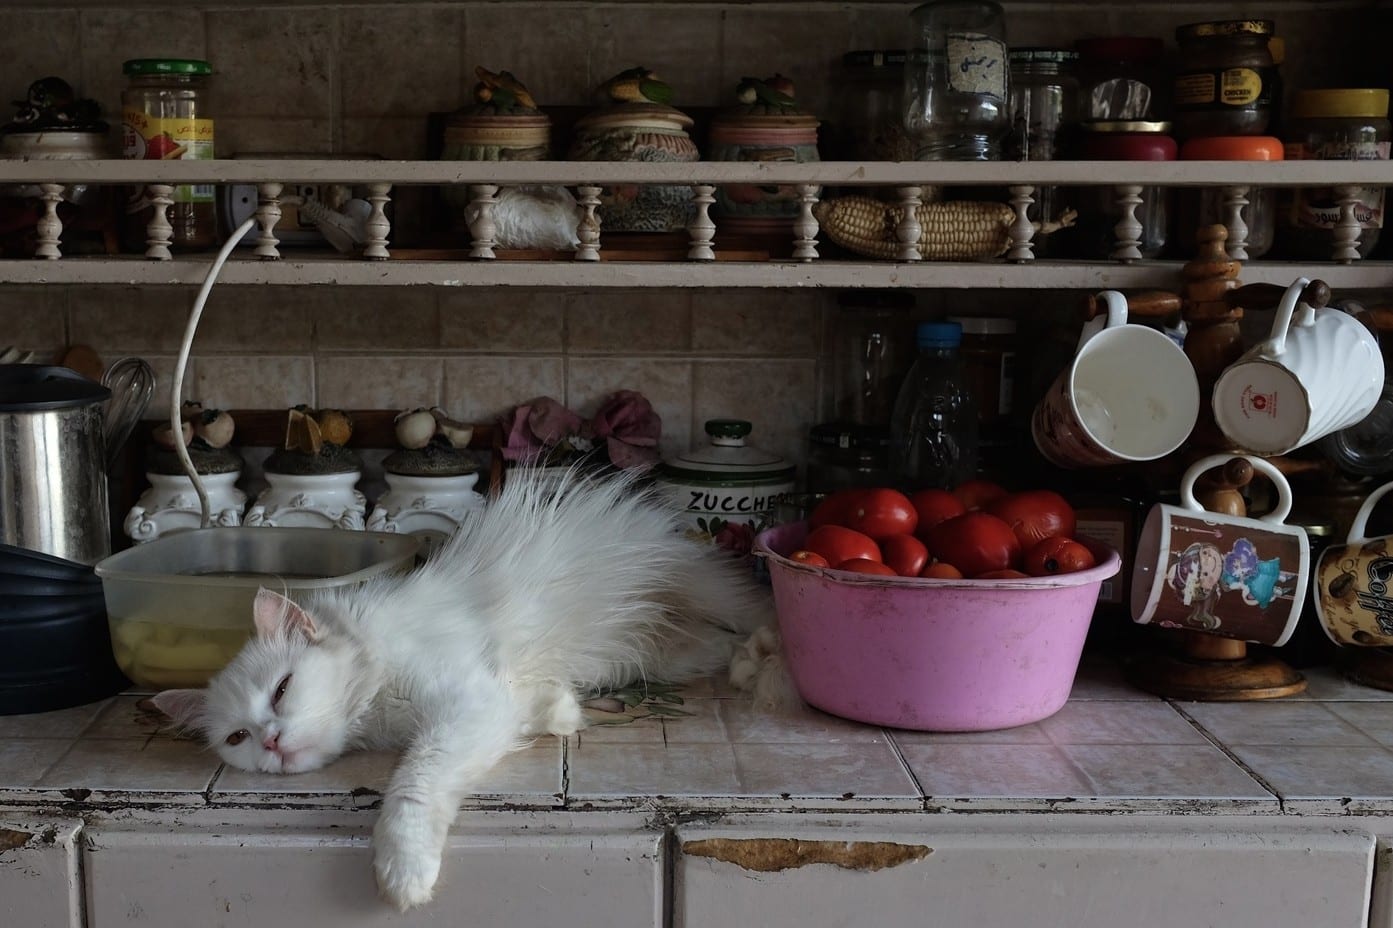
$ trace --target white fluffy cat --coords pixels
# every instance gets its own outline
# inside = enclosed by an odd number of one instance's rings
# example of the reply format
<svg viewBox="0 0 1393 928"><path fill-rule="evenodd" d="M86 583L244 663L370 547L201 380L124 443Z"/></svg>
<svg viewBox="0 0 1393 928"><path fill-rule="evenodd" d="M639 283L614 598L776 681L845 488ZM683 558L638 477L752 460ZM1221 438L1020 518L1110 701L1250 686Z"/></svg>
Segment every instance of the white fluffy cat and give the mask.
<svg viewBox="0 0 1393 928"><path fill-rule="evenodd" d="M501 495L413 573L376 579L353 590L324 592L297 604L264 588L254 600L255 639L203 690L169 690L156 696L155 705L182 724L203 733L225 763L251 771L295 773L316 769L354 748L400 748L404 753L388 785L373 835L375 873L381 893L402 910L429 901L437 879L446 835L461 799L501 757L542 732L567 736L585 725L578 696L644 679L678 682L725 668L740 651L731 678L752 689L772 660L772 601L743 565L675 532L674 513L637 489L631 477L597 479L570 473L558 487L526 468L511 472ZM770 704L784 701L775 683L763 697Z"/></svg>

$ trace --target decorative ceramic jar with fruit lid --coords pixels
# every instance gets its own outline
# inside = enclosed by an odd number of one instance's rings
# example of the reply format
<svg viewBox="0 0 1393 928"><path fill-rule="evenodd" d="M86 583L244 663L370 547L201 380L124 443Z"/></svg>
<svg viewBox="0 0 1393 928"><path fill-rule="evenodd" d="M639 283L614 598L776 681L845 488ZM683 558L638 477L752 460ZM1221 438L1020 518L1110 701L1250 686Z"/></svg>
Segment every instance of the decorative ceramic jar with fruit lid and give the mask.
<svg viewBox="0 0 1393 928"><path fill-rule="evenodd" d="M794 490L796 466L778 455L746 444L753 427L749 421L734 419L710 419L704 425L710 444L678 455L663 462L657 478L662 489L682 513L682 524L690 536L713 539L718 545L747 552L755 534L771 523L778 502Z"/></svg>
<svg viewBox="0 0 1393 928"><path fill-rule="evenodd" d="M440 159L447 161L540 161L550 158L551 118L541 111L528 89L507 70L495 73L478 66L475 72L479 80L473 91L474 102L451 115L445 125ZM460 212L468 205L468 188L462 184L445 187L447 201Z"/></svg>
<svg viewBox="0 0 1393 928"><path fill-rule="evenodd" d="M688 133L694 120L669 104L673 90L648 68L633 68L612 77L596 89L604 105L578 120L568 158L574 161L688 163L700 160L697 148ZM690 187L683 185L620 185L604 189L598 212L602 229L607 232L665 232L685 229L694 214Z"/></svg>
<svg viewBox="0 0 1393 928"><path fill-rule="evenodd" d="M802 110L795 101L793 81L777 74L763 80L743 78L736 89L738 104L719 113L711 122L709 160L743 162L818 162L818 120ZM798 193L794 186L771 187L752 184L720 186L716 192L716 204L725 229L754 232L786 232L799 212Z"/></svg>

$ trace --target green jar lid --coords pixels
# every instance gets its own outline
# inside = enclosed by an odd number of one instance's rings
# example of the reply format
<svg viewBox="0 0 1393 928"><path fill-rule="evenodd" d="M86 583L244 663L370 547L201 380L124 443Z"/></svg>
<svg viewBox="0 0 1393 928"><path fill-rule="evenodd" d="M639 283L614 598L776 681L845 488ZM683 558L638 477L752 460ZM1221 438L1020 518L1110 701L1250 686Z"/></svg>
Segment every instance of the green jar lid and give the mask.
<svg viewBox="0 0 1393 928"><path fill-rule="evenodd" d="M150 75L212 75L212 66L206 61L191 59L148 58L127 60L123 63L122 70L125 75L135 76Z"/></svg>

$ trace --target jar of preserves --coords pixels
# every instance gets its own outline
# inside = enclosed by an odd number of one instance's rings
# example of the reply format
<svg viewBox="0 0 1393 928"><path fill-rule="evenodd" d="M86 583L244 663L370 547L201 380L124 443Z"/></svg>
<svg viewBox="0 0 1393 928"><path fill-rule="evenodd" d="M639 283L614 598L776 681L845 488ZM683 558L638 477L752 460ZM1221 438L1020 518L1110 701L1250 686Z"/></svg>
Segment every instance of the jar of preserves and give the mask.
<svg viewBox="0 0 1393 928"><path fill-rule="evenodd" d="M1078 70L1080 83L1081 119L1093 121L1150 121L1164 119L1169 114L1168 91L1163 78L1164 41L1156 37L1110 36L1081 39L1075 42L1075 50L1079 53Z"/></svg>
<svg viewBox="0 0 1393 928"><path fill-rule="evenodd" d="M1389 90L1385 89L1301 90L1294 95L1285 141L1285 155L1288 160L1389 160L1390 152ZM1299 260L1329 260L1332 256L1335 228L1340 220L1340 199L1332 188L1298 188L1284 191L1279 208L1279 237L1283 257ZM1378 242L1383 220L1385 189L1381 187L1358 187L1354 212L1361 229L1357 250L1361 258L1368 257Z"/></svg>
<svg viewBox="0 0 1393 928"><path fill-rule="evenodd" d="M1180 59L1173 85L1175 133L1183 139L1204 136L1264 135L1268 130L1271 113L1275 66L1269 43L1273 33L1273 23L1269 20L1233 20L1183 25L1176 30Z"/></svg>
<svg viewBox="0 0 1393 928"><path fill-rule="evenodd" d="M1226 188L1213 186L1183 188L1176 192L1176 242L1183 256L1193 256L1199 247L1197 234L1200 227L1220 224L1231 228L1230 215L1226 205ZM1224 161L1283 161L1283 147L1280 140L1266 136L1219 136L1191 139L1180 146L1179 160ZM1269 251L1273 243L1276 214L1276 190L1251 185L1246 194L1247 203L1240 208L1238 215L1247 229L1243 254L1235 253L1236 241L1231 233L1227 244L1229 257L1242 260L1260 258Z"/></svg>
<svg viewBox="0 0 1393 928"><path fill-rule="evenodd" d="M1008 91L1009 79L1003 8L993 0L929 0L911 13L916 44L905 67L904 98L906 128L912 139L915 159L925 161L998 160L1001 142L1010 127Z"/></svg>
<svg viewBox="0 0 1393 928"><path fill-rule="evenodd" d="M1169 134L1170 123L1162 121L1094 121L1081 124L1079 155L1082 160L1163 161L1177 160L1178 145ZM1082 258L1112 258L1116 240L1115 228L1124 213L1115 187L1103 185L1088 188L1081 193L1077 226ZM1138 248L1143 258L1160 258L1168 242L1170 189L1160 186L1146 186L1141 192L1142 203L1135 208L1134 214L1142 229Z"/></svg>
<svg viewBox="0 0 1393 928"><path fill-rule="evenodd" d="M152 160L212 160L214 156L214 125L208 93L213 68L204 60L162 59L130 59L122 65L129 82L121 94L123 154L125 158ZM208 184L174 186L168 217L172 229L171 248L179 250L208 249L218 245L218 225L214 185ZM145 186L131 188L125 207L123 238L126 248L143 252L153 209Z"/></svg>

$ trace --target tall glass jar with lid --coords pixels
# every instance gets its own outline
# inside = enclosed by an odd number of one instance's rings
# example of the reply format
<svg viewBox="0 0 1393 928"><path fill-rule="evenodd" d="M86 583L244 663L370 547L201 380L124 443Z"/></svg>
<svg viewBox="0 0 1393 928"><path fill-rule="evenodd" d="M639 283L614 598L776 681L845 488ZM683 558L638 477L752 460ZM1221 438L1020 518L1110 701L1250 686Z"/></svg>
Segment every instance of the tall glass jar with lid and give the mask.
<svg viewBox="0 0 1393 928"><path fill-rule="evenodd" d="M131 59L122 66L129 83L121 95L123 153L126 158L149 160L210 160L214 158L214 125L208 93L212 70L209 63L198 59ZM197 184L175 186L167 218L173 228L171 248L188 251L212 248L218 244L218 226L214 185ZM129 190L123 221L123 242L129 250L144 251L154 208L146 187L134 187Z"/></svg>
<svg viewBox="0 0 1393 928"><path fill-rule="evenodd" d="M999 159L1001 142L1010 128L1008 89L1009 77L1003 7L992 0L929 0L911 13L914 40L905 69L905 126L912 139L915 159L929 161Z"/></svg>

